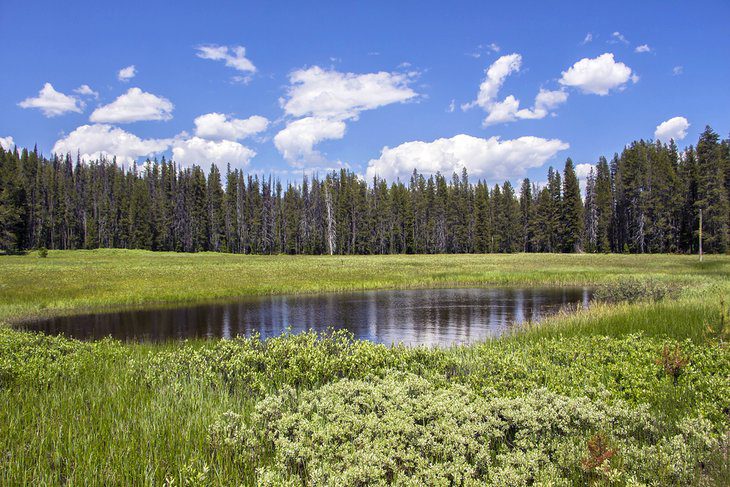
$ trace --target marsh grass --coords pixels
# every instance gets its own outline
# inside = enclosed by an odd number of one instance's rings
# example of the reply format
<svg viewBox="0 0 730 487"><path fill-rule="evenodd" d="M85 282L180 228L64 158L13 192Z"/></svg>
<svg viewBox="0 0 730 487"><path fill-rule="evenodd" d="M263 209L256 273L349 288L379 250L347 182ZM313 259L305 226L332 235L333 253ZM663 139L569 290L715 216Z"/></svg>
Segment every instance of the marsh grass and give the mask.
<svg viewBox="0 0 730 487"><path fill-rule="evenodd" d="M105 249L86 251L50 251L44 260L31 256L0 256L0 320L12 321L37 315L62 314L123 307L211 301L253 295L331 292L368 289L489 286L530 286L545 285L568 286L594 285L620 281L629 278L703 287L726 278L730 272L730 257L709 255L701 264L693 256L637 255L525 254L349 256L269 256L210 253L190 254Z"/></svg>
<svg viewBox="0 0 730 487"><path fill-rule="evenodd" d="M279 257L160 254L130 251L50 252L45 259L15 256L0 257L0 315L5 322L44 313L217 299L247 294L334 291L367 288L496 285L594 285L644 278L682 288L677 298L594 304L589 310L565 312L500 339L444 349L393 347L357 341L340 332L324 338L310 333L269 339L200 340L158 344L123 344L110 340L88 343L0 328L0 485L214 485L299 484L318 475L332 484L357 485L356 479L447 482L450 476L474 468L471 480L498 485L553 479L557 484L620 484L639 479L655 479L657 485L684 484L729 485L727 459L730 425L730 355L726 347L730 257L710 256L703 265L686 256L487 256ZM418 438L435 440L432 453L439 470L407 469ZM342 439L354 434L353 425L359 425L368 461L343 463ZM478 458L459 448L475 427L487 438ZM513 416L462 416L476 406L508 408ZM623 431L621 420L609 427L600 421L610 410L646 432ZM349 413L365 406L364 401L375 401L377 421ZM440 412L444 423L409 422L418 414ZM320 424L311 411L328 411L330 421ZM408 402L388 400L401 394L417 398ZM405 463L395 468L388 458L402 458ZM551 422L556 413L568 423Z"/></svg>

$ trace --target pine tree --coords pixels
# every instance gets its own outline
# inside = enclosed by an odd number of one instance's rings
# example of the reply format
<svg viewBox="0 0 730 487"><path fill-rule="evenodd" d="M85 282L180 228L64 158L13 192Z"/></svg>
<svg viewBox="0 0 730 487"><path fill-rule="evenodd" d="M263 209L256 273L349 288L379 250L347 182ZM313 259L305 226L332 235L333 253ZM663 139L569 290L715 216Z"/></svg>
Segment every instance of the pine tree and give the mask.
<svg viewBox="0 0 730 487"><path fill-rule="evenodd" d="M583 226L583 204L581 199L579 183L574 169L572 160L569 157L566 161L563 176L563 193L561 219L562 250L566 252L579 252L582 248Z"/></svg>
<svg viewBox="0 0 730 487"><path fill-rule="evenodd" d="M207 193L206 198L208 209L207 214L209 242L208 248L213 251L220 251L226 248L225 217L226 212L224 206L224 193L221 184L220 172L215 164L212 164L210 170L207 181Z"/></svg>
<svg viewBox="0 0 730 487"><path fill-rule="evenodd" d="M591 168L587 179L586 186L584 207L585 229L585 246L587 252L595 252L598 248L598 212L595 177L593 168Z"/></svg>
<svg viewBox="0 0 730 487"><path fill-rule="evenodd" d="M521 226L522 238L522 252L531 252L534 237L533 222L533 207L532 186L529 179L525 178L522 183L520 193Z"/></svg>
<svg viewBox="0 0 730 487"><path fill-rule="evenodd" d="M23 204L21 191L16 176L16 169L17 165L16 154L10 151L6 152L0 146L0 250L10 254L20 249L23 218Z"/></svg>
<svg viewBox="0 0 730 487"><path fill-rule="evenodd" d="M703 210L703 247L708 252L725 253L728 248L728 229L730 225L730 207L724 179L724 162L722 158L722 148L719 142L719 136L708 125L701 135L697 145L698 187L698 199L695 203L695 210Z"/></svg>
<svg viewBox="0 0 730 487"><path fill-rule="evenodd" d="M595 187L594 185L595 197L596 219L596 250L603 252L611 252L611 226L613 219L613 195L610 170L608 163L605 157L600 157L596 168Z"/></svg>

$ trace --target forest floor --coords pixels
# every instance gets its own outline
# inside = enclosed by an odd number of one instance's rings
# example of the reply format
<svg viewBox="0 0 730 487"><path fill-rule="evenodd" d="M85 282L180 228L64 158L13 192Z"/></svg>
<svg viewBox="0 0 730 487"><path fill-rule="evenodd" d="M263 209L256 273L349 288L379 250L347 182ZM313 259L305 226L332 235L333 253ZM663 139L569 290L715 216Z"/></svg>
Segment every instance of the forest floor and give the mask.
<svg viewBox="0 0 730 487"><path fill-rule="evenodd" d="M319 338L310 332L260 341L256 338L129 345L110 340L84 342L17 331L0 325L0 484L159 485L476 485L577 484L658 485L728 485L730 481L730 322L730 256L707 256L701 264L692 256L654 255L585 255L253 256L103 250L66 252L50 251L48 256L0 256L0 324L39 315L222 299L243 295L425 287L540 285L598 285L605 300L577 313L557 315L513 335L476 344L442 349L390 347L352 339L342 332Z"/></svg>

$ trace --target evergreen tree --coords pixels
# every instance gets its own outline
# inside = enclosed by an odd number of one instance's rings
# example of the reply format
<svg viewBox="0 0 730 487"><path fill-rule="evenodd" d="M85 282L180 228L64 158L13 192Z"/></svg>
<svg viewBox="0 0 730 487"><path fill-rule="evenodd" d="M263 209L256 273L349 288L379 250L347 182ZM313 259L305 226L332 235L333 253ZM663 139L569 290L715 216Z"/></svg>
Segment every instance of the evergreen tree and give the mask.
<svg viewBox="0 0 730 487"><path fill-rule="evenodd" d="M730 225L730 209L728 201L728 195L725 187L724 174L725 163L719 137L708 125L701 135L697 145L698 197L694 209L703 211L703 247L708 252L725 253L728 248L728 229Z"/></svg>
<svg viewBox="0 0 730 487"><path fill-rule="evenodd" d="M582 250L583 222L583 204L581 199L579 183L573 165L572 161L569 157L566 161L563 176L563 193L561 219L562 250L566 252L576 252Z"/></svg>
<svg viewBox="0 0 730 487"><path fill-rule="evenodd" d="M522 237L522 252L531 252L534 238L533 223L533 207L532 186L529 179L525 178L523 181L520 192L521 227Z"/></svg>

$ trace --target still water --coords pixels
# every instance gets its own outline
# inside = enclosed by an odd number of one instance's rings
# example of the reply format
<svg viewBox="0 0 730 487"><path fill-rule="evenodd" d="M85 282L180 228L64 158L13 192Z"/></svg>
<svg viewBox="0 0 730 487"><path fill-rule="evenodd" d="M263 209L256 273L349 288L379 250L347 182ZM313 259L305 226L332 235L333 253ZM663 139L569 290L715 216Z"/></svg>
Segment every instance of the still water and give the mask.
<svg viewBox="0 0 730 487"><path fill-rule="evenodd" d="M24 324L22 328L88 340L98 339L109 336L125 341L151 341L155 342L193 338L232 337L257 332L264 338L280 335L288 329L298 332L310 329L324 332L328 328L346 328L357 338L388 344L402 342L407 345L445 346L456 343L467 343L498 336L523 322L536 321L565 307L588 306L591 295L589 288L482 288L460 289L388 290L330 294L247 298L232 302L146 310L127 310L119 312L53 318Z"/></svg>

